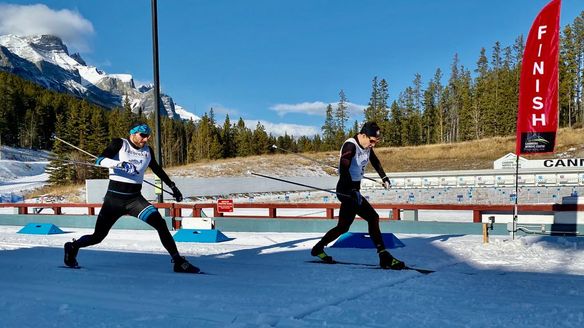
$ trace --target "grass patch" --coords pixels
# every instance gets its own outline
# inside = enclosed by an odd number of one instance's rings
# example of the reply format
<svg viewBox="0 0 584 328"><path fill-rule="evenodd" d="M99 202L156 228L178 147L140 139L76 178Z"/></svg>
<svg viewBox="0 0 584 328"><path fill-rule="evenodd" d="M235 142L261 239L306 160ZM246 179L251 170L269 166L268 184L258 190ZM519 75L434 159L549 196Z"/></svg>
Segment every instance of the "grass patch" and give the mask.
<svg viewBox="0 0 584 328"><path fill-rule="evenodd" d="M80 203L85 202L85 193L84 195L85 185L83 184L74 184L76 185L56 186L46 185L29 193L25 195L25 198L44 198L46 202L60 201L63 199L67 199L67 203L68 202Z"/></svg>

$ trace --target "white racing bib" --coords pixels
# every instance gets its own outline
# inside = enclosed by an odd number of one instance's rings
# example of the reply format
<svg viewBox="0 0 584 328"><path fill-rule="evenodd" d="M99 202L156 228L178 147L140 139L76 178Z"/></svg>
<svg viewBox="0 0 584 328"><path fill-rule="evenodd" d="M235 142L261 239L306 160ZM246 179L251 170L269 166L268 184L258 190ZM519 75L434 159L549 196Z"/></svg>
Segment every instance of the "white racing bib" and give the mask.
<svg viewBox="0 0 584 328"><path fill-rule="evenodd" d="M370 148L366 148L364 149L358 144L354 138L350 138L345 141L345 143L350 142L354 144L356 148L356 152L354 156L351 161L349 169L352 181L360 181L364 177L365 169L369 161L370 152ZM342 154L342 147L341 149L341 156Z"/></svg>
<svg viewBox="0 0 584 328"><path fill-rule="evenodd" d="M146 145L140 149L136 149L130 145L130 142L126 139L122 139L123 141L122 147L114 159L123 162L128 162L134 164L139 174L130 174L118 168L109 168L109 177L111 180L128 183L141 184L144 178L144 174L149 165L151 158L150 148Z"/></svg>

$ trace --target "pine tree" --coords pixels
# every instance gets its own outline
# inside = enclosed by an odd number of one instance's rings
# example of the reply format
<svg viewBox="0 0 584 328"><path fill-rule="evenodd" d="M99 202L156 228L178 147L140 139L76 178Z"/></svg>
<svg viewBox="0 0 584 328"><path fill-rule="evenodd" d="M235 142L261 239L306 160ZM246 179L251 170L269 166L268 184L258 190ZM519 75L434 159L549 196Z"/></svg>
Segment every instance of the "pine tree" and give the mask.
<svg viewBox="0 0 584 328"><path fill-rule="evenodd" d="M368 107L364 109L365 122L369 121L376 122L379 126L381 130L385 132L389 129L389 112L387 104L388 98L388 85L385 78L378 82L377 77L374 77L372 84L372 91ZM386 140L382 140L380 145L385 145ZM352 133L348 134L352 136Z"/></svg>
<svg viewBox="0 0 584 328"><path fill-rule="evenodd" d="M74 174L74 167L65 162L72 159L67 155L71 152L69 146L56 139L53 145L52 152L52 159L47 166L46 170L49 174L49 178L48 180L51 185L66 185L73 182L71 178ZM55 129L56 136L66 136L66 114L57 114Z"/></svg>
<svg viewBox="0 0 584 328"><path fill-rule="evenodd" d="M323 141L325 150L333 150L335 146L337 126L333 116L333 109L331 104L328 104L326 109L325 120L324 124L321 129L323 132Z"/></svg>
<svg viewBox="0 0 584 328"><path fill-rule="evenodd" d="M474 129L476 133L474 137L479 138L485 135L494 135L495 128L492 125L495 115L494 111L490 106L489 97L490 99L489 84L489 72L488 61L485 48L481 48L480 54L475 71L477 74L475 81L475 94L473 104L473 115L475 125Z"/></svg>
<svg viewBox="0 0 584 328"><path fill-rule="evenodd" d="M384 134L389 128L389 108L388 104L389 94L389 87L387 82L385 79L381 79L379 86L379 99L378 103L379 111L379 121L376 122L380 127ZM385 146L387 144L385 140L382 140L380 144L381 146Z"/></svg>
<svg viewBox="0 0 584 328"><path fill-rule="evenodd" d="M222 146L222 154L223 158L228 158L235 157L236 155L234 135L234 132L230 122L229 114L226 115L221 133L221 138L223 143Z"/></svg>
<svg viewBox="0 0 584 328"><path fill-rule="evenodd" d="M283 135L278 137L277 140L276 144L279 148L283 149L287 149L289 151L293 152L297 152L297 148L295 143L293 137L289 136L286 131Z"/></svg>
<svg viewBox="0 0 584 328"><path fill-rule="evenodd" d="M422 96L423 92L422 87L422 79L420 74L416 72L413 82L412 95L413 105L411 114L412 114L412 130L410 131L412 142L412 144L418 145L423 143L422 132L423 128L422 127Z"/></svg>
<svg viewBox="0 0 584 328"><path fill-rule="evenodd" d="M123 137L128 133L131 122L126 121L126 120L121 109L114 109L109 113L108 126L108 134L110 139L118 138ZM150 143L154 144L156 140L151 140Z"/></svg>
<svg viewBox="0 0 584 328"><path fill-rule="evenodd" d="M36 134L38 137L38 142L33 146L42 149L49 149L51 144L51 136L55 129L56 116L56 112L61 111L62 103L62 97L55 93L51 92L44 92L40 98L36 108L37 118L35 124Z"/></svg>
<svg viewBox="0 0 584 328"><path fill-rule="evenodd" d="M378 83L377 76L374 76L372 83L372 89L369 104L364 110L365 121L370 121L379 122L381 121L378 116L378 112L379 104L378 106L379 96L379 87Z"/></svg>
<svg viewBox="0 0 584 328"><path fill-rule="evenodd" d="M513 134L516 130L515 122L517 121L517 113L519 98L519 86L524 48L524 41L522 35L515 39L514 46L513 44L512 50L511 79L511 88L513 89L510 93L514 98L511 99L515 105L511 105L515 113L512 117L514 122L512 129Z"/></svg>
<svg viewBox="0 0 584 328"><path fill-rule="evenodd" d="M572 25L573 27L574 43L577 63L575 75L576 77L576 85L574 89L574 96L573 102L575 107L574 110L578 113L580 113L580 124L584 124L584 109L582 97L584 78L584 11L582 11L578 17L576 17Z"/></svg>
<svg viewBox="0 0 584 328"><path fill-rule="evenodd" d="M571 126L576 122L578 113L575 108L574 98L577 81L576 71L577 73L577 59L576 48L574 42L574 38L571 25L567 25L563 31L562 45L560 49L559 72L559 100L560 108L559 112L560 126Z"/></svg>
<svg viewBox="0 0 584 328"><path fill-rule="evenodd" d="M339 91L339 100L335 114L336 129L335 134L335 145L341 144L345 140L346 136L346 125L349 116L348 112L348 108L347 99L343 90Z"/></svg>
<svg viewBox="0 0 584 328"><path fill-rule="evenodd" d="M360 130L358 121L355 120L353 125L351 129L349 130L348 135L348 136L352 136L358 134Z"/></svg>
<svg viewBox="0 0 584 328"><path fill-rule="evenodd" d="M492 51L491 58L491 71L492 87L491 91L492 95L491 102L491 107L493 111L496 118L493 123L494 129L495 127L494 135L501 135L502 129L499 122L498 118L501 114L502 111L500 103L500 78L502 62L501 55L501 49L500 42L496 41Z"/></svg>
<svg viewBox="0 0 584 328"><path fill-rule="evenodd" d="M222 154L222 148L221 144L219 140L219 135L217 134L213 134L209 149L209 159L214 160L221 158Z"/></svg>
<svg viewBox="0 0 584 328"><path fill-rule="evenodd" d="M449 143L458 141L459 127L459 113L461 105L460 100L459 85L460 81L459 64L458 54L455 54L451 67L451 73L448 85L444 94L445 115L446 139L445 141Z"/></svg>
<svg viewBox="0 0 584 328"><path fill-rule="evenodd" d="M473 115L474 115L472 103L473 94L472 85L472 78L469 70L466 70L462 65L459 83L460 106L459 117L459 141L471 140L474 139L477 133Z"/></svg>
<svg viewBox="0 0 584 328"><path fill-rule="evenodd" d="M238 121L237 125L235 129L235 141L237 156L249 156L253 153L251 143L251 138L252 134L250 130L245 126L245 123L241 117L240 117Z"/></svg>
<svg viewBox="0 0 584 328"><path fill-rule="evenodd" d="M98 156L107 146L109 142L107 135L107 130L108 132L106 113L102 109L94 107L91 109L90 128L90 133L87 138L87 151ZM91 169L91 178L106 178L108 175L108 170L96 167Z"/></svg>
<svg viewBox="0 0 584 328"><path fill-rule="evenodd" d="M13 121L14 109L13 92L14 89L11 85L8 74L4 72L0 72L0 104L3 104L0 107L0 146L3 144L7 145L11 145L13 143L13 139L10 126Z"/></svg>
<svg viewBox="0 0 584 328"><path fill-rule="evenodd" d="M403 139L404 139L403 135L403 125L404 118L403 111L399 106L397 101L394 101L390 108L391 115L390 122L390 127L387 133L387 142L392 146L404 146Z"/></svg>
<svg viewBox="0 0 584 328"><path fill-rule="evenodd" d="M299 152L309 152L314 151L313 144L308 136L302 136L298 138L297 143L297 147Z"/></svg>
<svg viewBox="0 0 584 328"><path fill-rule="evenodd" d="M439 126L440 128L439 108L438 108L441 86L440 82L441 76L441 70L437 68L433 79L428 84L428 86L424 92L423 105L424 109L422 118L423 130L423 142L427 144L432 144L440 141L440 133Z"/></svg>
<svg viewBox="0 0 584 328"><path fill-rule="evenodd" d="M267 153L269 149L270 144L268 135L263 125L258 121L255 130L253 131L252 142L252 146L253 154L257 155L261 155Z"/></svg>
<svg viewBox="0 0 584 328"><path fill-rule="evenodd" d="M403 111L403 116L400 134L402 135L401 144L406 145L418 145L421 141L421 118L415 107L415 103L414 88L408 86L400 95L398 102Z"/></svg>
<svg viewBox="0 0 584 328"><path fill-rule="evenodd" d="M185 144L184 148L185 154L185 159L186 163L192 163L196 161L195 149L194 144L195 141L192 139L196 138L196 126L193 120L184 121L185 129L185 140L184 138Z"/></svg>
<svg viewBox="0 0 584 328"><path fill-rule="evenodd" d="M325 150L323 144L321 137L318 134L314 136L312 140L313 146L313 151L318 152L323 151Z"/></svg>
<svg viewBox="0 0 584 328"><path fill-rule="evenodd" d="M500 105L501 110L499 119L503 135L508 135L516 131L516 123L518 103L518 90L515 86L519 85L515 78L516 78L514 68L514 58L511 47L505 47L503 50L503 58L501 70L500 95Z"/></svg>
<svg viewBox="0 0 584 328"><path fill-rule="evenodd" d="M206 159L210 159L210 148L211 142L213 137L211 133L210 121L209 117L206 112L200 120L198 125L196 142L197 146L196 153L197 151L197 158Z"/></svg>

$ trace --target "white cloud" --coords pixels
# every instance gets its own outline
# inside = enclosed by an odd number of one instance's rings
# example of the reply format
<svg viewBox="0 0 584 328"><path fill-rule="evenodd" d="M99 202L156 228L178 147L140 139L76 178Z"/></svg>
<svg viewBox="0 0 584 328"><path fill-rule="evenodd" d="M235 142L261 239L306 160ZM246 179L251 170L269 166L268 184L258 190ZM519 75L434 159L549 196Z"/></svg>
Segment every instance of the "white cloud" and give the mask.
<svg viewBox="0 0 584 328"><path fill-rule="evenodd" d="M110 67L112 66L112 62L108 59L106 59L98 63L93 64L97 67ZM153 82L149 82L147 83L151 83ZM147 82L143 83L144 84Z"/></svg>
<svg viewBox="0 0 584 328"><path fill-rule="evenodd" d="M88 52L90 48L87 42L87 37L94 33L94 29L92 23L83 17L80 13L66 9L58 10L54 10L43 4L25 5L0 4L0 34L12 34L20 36L25 36L47 34L55 35L61 38L67 46L71 48L72 52Z"/></svg>
<svg viewBox="0 0 584 328"><path fill-rule="evenodd" d="M313 102L306 102L295 104L277 104L269 108L274 111L276 111L279 116L283 116L290 113L299 113L308 115L323 116L323 118L326 114L326 109L329 103L327 103L320 101ZM357 115L362 114L366 106L356 104L349 102L346 103L350 115ZM335 103L330 103L335 110L338 103L334 102Z"/></svg>
<svg viewBox="0 0 584 328"><path fill-rule="evenodd" d="M218 103L213 103L208 106L208 107L209 108L204 111L208 113L212 107L216 117L219 115L224 117L227 113L230 117L230 120L233 121L235 116L237 116L239 112L237 109L234 109L226 107Z"/></svg>
<svg viewBox="0 0 584 328"><path fill-rule="evenodd" d="M267 133L276 136L281 136L285 134L296 137L305 136L311 137L315 135L320 134L320 128L313 126L303 125L284 123L274 123L262 120L244 120L246 127L254 131L258 122L263 125Z"/></svg>

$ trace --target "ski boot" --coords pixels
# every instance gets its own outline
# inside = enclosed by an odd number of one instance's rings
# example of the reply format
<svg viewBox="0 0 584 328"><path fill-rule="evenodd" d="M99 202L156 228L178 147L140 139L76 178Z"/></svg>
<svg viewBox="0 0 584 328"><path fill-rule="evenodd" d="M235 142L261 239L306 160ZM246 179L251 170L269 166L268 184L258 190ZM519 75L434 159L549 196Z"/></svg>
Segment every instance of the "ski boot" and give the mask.
<svg viewBox="0 0 584 328"><path fill-rule="evenodd" d="M405 267L405 263L393 257L387 250L383 249L384 250L378 251L378 253L380 260L380 267L383 269L399 270L403 270Z"/></svg>
<svg viewBox="0 0 584 328"><path fill-rule="evenodd" d="M178 256L171 261L174 263L174 272L183 273L199 273L200 271L199 267L194 266L187 261L185 257Z"/></svg>
<svg viewBox="0 0 584 328"><path fill-rule="evenodd" d="M334 263L334 261L332 258L332 257L325 253L324 249L317 244L317 245L314 246L311 251L311 255L317 257L322 261L326 263Z"/></svg>
<svg viewBox="0 0 584 328"><path fill-rule="evenodd" d="M76 257L78 253L79 249L74 244L75 240L72 241L74 242L66 242L64 245L64 264L69 267L74 268L78 268L79 266Z"/></svg>

